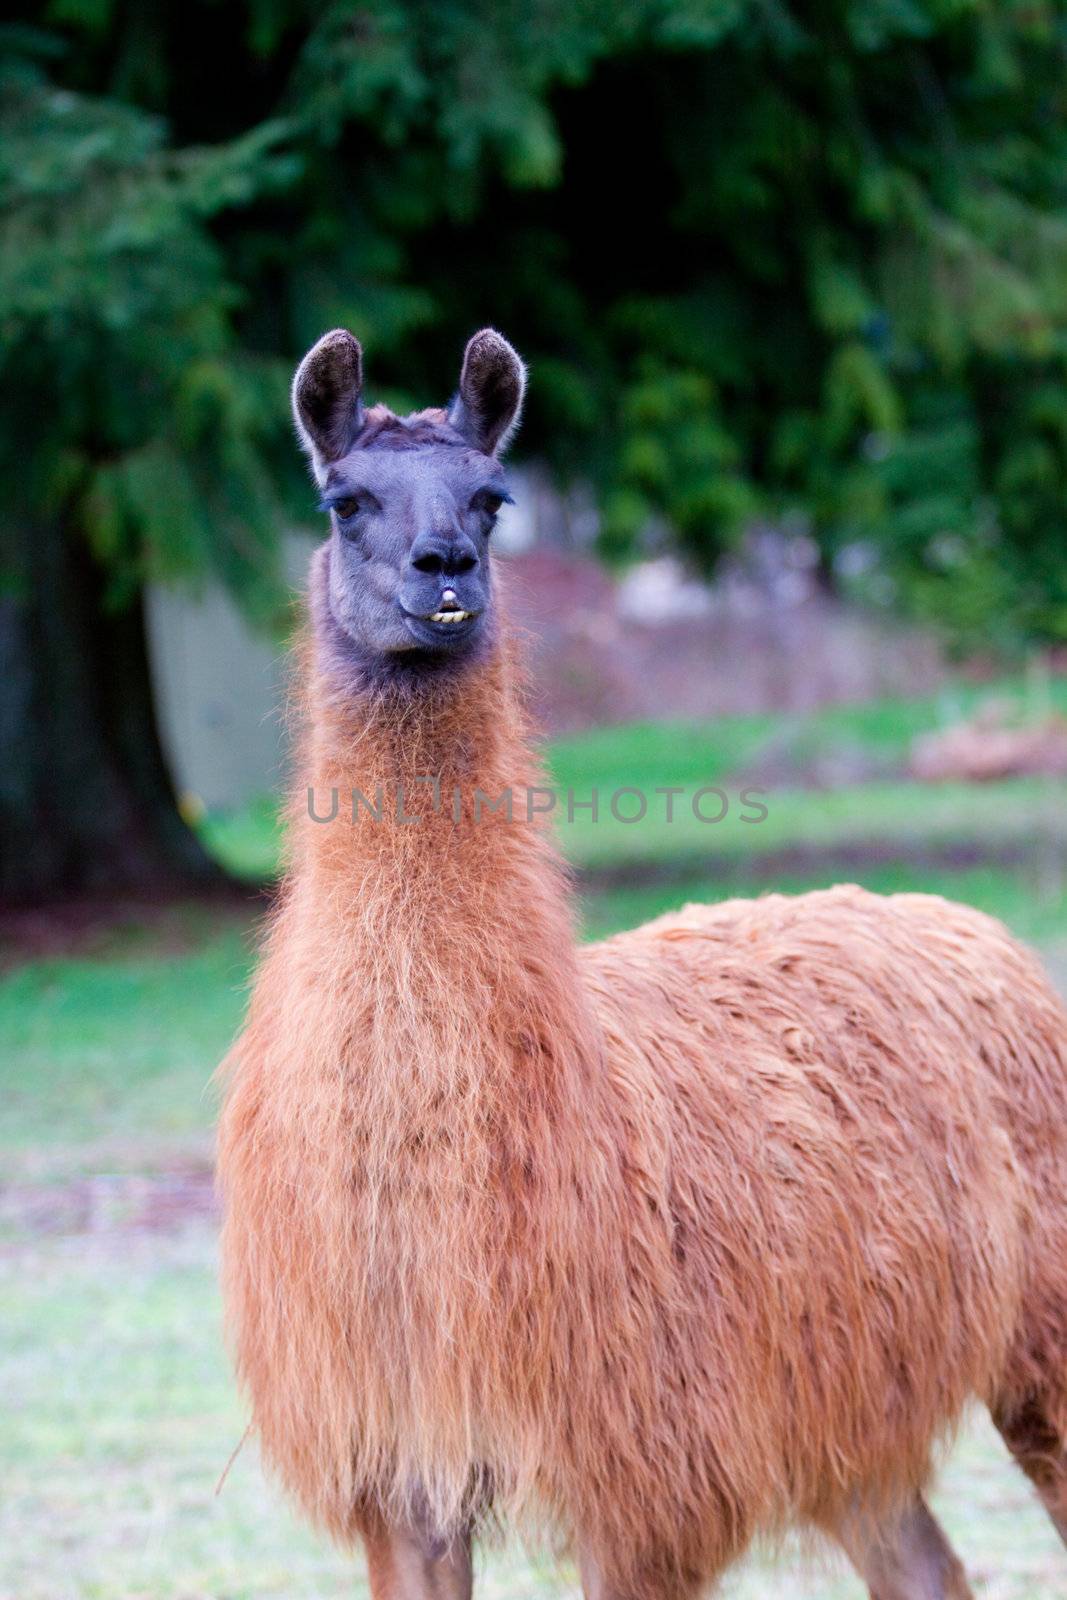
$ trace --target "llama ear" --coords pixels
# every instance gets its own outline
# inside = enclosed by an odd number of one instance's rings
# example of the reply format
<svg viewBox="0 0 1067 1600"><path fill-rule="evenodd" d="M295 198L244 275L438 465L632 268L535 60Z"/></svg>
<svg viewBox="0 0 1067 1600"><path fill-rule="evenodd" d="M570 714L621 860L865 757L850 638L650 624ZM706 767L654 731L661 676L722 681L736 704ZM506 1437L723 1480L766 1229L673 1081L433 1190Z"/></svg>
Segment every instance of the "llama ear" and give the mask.
<svg viewBox="0 0 1067 1600"><path fill-rule="evenodd" d="M300 438L311 459L315 478L322 483L328 465L346 455L361 428L363 421L362 393L363 381L362 351L358 340L346 329L335 329L322 337L306 355L296 371L292 389L293 415Z"/></svg>
<svg viewBox="0 0 1067 1600"><path fill-rule="evenodd" d="M487 328L475 334L466 346L458 392L449 409L449 421L474 447L489 455L495 455L505 447L518 425L526 384L526 368L513 347L495 330Z"/></svg>

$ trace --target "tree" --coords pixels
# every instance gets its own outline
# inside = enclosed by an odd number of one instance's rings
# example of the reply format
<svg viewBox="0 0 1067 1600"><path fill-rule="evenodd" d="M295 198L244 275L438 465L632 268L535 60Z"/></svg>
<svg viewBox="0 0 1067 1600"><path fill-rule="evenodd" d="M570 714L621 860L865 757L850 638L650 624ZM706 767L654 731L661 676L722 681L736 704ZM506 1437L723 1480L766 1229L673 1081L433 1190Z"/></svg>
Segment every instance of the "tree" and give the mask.
<svg viewBox="0 0 1067 1600"><path fill-rule="evenodd" d="M283 375L324 327L345 322L366 341L378 396L400 403L447 393L461 339L482 322L499 322L530 358L534 374L524 444L598 489L606 554L625 559L656 519L709 569L755 513L804 512L837 581L924 615L962 643L1067 639L1067 348L1067 6L1060 0L582 0L353 0L120 5L117 0L49 0L47 29L9 35L0 246L1 450L18 493L4 512L11 532L7 592L26 596L32 561L63 565L83 606L94 591L83 700L109 704L108 673L148 705L141 667L110 668L146 577L219 570L254 612L270 607L273 536L282 503L312 508L286 436ZM108 875L121 863L73 841L52 867L39 854L40 783L13 795L6 775L4 881L60 885ZM53 691L23 602L6 646L21 665L3 715L30 751ZM175 829L156 784L151 834Z"/></svg>
<svg viewBox="0 0 1067 1600"><path fill-rule="evenodd" d="M264 452L284 434L285 370L233 346L228 317L234 295L204 220L291 176L291 167L272 151L282 130L270 127L213 150L169 151L159 121L136 110L54 89L26 59L7 63L0 85L0 200L6 219L0 238L0 458L5 486L0 604L0 723L4 730L0 801L0 896L17 899L61 891L176 886L211 882L221 876L179 816L157 736L139 595L144 581L214 569L240 591L254 612L278 601L273 566L279 495Z"/></svg>

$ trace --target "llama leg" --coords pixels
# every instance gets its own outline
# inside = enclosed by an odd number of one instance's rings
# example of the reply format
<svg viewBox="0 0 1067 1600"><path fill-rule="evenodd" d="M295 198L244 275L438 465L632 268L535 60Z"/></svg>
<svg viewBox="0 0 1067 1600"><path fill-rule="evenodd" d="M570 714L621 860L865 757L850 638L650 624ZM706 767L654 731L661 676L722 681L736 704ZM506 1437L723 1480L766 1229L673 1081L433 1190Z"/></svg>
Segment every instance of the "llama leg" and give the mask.
<svg viewBox="0 0 1067 1600"><path fill-rule="evenodd" d="M468 1534L455 1535L449 1542L434 1538L419 1528L394 1527L375 1521L364 1528L363 1536L367 1556L370 1591L374 1600L471 1600L472 1588L471 1542Z"/></svg>
<svg viewBox="0 0 1067 1600"><path fill-rule="evenodd" d="M920 1497L914 1504L891 1522L874 1525L860 1516L852 1520L847 1527L836 1530L838 1538L856 1569L868 1586L872 1600L972 1600L972 1593L960 1564L938 1524Z"/></svg>
<svg viewBox="0 0 1067 1600"><path fill-rule="evenodd" d="M613 1580L585 1546L579 1545L579 1567L582 1591L585 1600L692 1600L705 1585L696 1579L689 1581L683 1576L674 1575L668 1580L660 1572L641 1581L623 1585Z"/></svg>
<svg viewBox="0 0 1067 1600"><path fill-rule="evenodd" d="M1018 1464L1033 1483L1061 1539L1067 1545L1067 1449L1062 1435L1050 1415L1050 1409L1039 1399L1029 1398L1024 1401L1007 1402L992 1409L993 1420Z"/></svg>

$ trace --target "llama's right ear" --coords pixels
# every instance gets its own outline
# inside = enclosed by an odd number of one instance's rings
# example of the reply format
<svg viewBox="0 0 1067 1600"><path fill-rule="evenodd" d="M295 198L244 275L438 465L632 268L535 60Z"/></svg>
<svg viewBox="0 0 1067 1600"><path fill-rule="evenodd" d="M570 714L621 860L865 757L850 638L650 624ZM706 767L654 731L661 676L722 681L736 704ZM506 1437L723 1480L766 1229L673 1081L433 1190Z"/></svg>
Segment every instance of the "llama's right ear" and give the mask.
<svg viewBox="0 0 1067 1600"><path fill-rule="evenodd" d="M295 423L302 442L310 457L316 480L323 483L328 465L346 455L363 425L362 389L363 385L362 351L358 340L346 329L335 329L322 337L306 355L296 371L292 389L292 406Z"/></svg>

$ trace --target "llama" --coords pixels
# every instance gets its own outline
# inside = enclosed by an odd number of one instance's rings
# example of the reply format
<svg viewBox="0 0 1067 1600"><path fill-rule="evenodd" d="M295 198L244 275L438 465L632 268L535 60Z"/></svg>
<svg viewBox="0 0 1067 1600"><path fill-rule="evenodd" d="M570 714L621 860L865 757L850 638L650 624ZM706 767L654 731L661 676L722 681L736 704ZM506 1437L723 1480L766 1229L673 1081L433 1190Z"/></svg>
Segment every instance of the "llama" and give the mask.
<svg viewBox="0 0 1067 1600"><path fill-rule="evenodd" d="M521 408L526 372L510 345L491 329L470 340L453 404L403 417L363 404L362 350L343 329L314 346L296 373L293 410L332 524L312 566L302 666L305 736L288 826L288 868L243 1032L228 1058L220 1141L224 1288L236 1361L265 1459L313 1520L343 1542L364 1541L374 1600L457 1600L471 1593L471 1539L505 1526L575 1554L588 1600L682 1600L711 1583L759 1537L799 1525L838 1541L878 1600L967 1596L966 1577L922 1499L937 1451L972 1398L984 1403L1067 1541L1067 1016L1032 957L984 914L923 895L874 896L857 888L688 908L596 945L576 946L568 881L542 815L478 802L543 782L522 707L521 677L490 551L492 523L509 490L499 458Z"/></svg>

